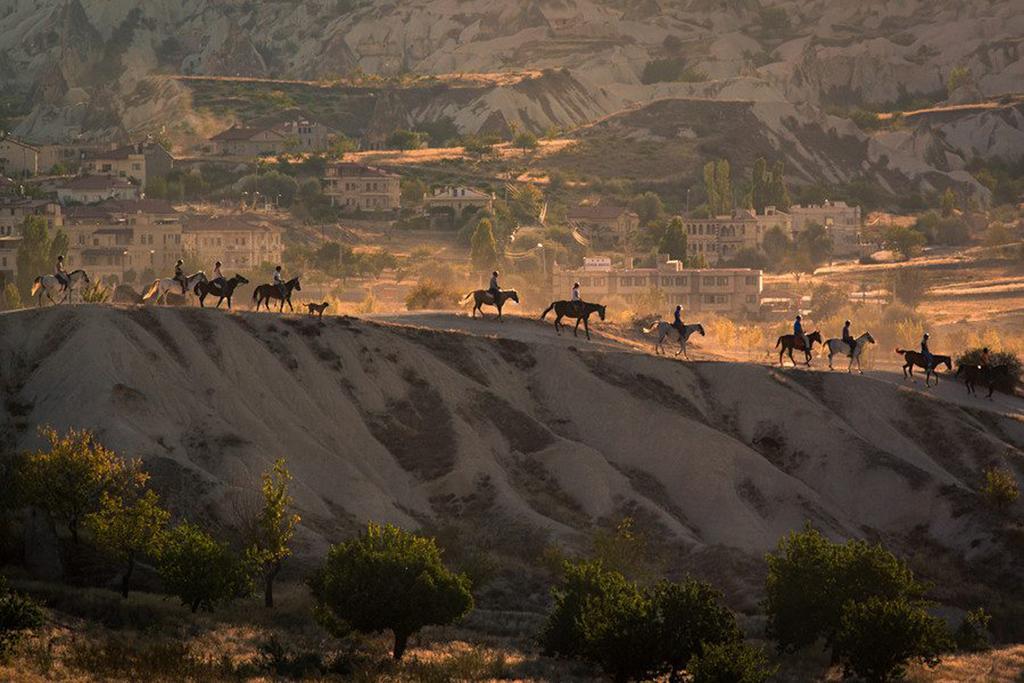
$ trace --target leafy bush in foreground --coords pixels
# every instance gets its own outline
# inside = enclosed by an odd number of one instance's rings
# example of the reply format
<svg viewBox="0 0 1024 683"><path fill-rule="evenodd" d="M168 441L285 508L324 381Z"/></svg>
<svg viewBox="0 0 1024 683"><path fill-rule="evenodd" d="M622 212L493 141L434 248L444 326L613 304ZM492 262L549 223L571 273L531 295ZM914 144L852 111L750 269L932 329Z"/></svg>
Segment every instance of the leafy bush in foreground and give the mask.
<svg viewBox="0 0 1024 683"><path fill-rule="evenodd" d="M43 614L39 607L30 599L19 594L8 588L5 577L0 576L0 661L5 660L27 631L42 625L43 621Z"/></svg>

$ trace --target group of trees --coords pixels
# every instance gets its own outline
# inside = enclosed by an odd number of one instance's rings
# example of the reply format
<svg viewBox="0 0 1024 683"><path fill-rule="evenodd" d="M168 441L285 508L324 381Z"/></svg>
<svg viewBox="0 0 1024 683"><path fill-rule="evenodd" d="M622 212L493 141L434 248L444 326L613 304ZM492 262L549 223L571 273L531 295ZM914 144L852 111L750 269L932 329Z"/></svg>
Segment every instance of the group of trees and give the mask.
<svg viewBox="0 0 1024 683"><path fill-rule="evenodd" d="M734 200L732 186L730 165L728 160L721 159L716 161L710 161L705 164L703 171L707 210L710 216L729 215L734 211Z"/></svg>
<svg viewBox="0 0 1024 683"><path fill-rule="evenodd" d="M764 268L777 271L810 272L830 260L833 249L833 241L825 227L816 223L810 223L792 240L781 227L773 226L764 233L761 252L750 250L742 250L727 262L731 266Z"/></svg>
<svg viewBox="0 0 1024 683"><path fill-rule="evenodd" d="M784 165L781 160L777 161L769 172L765 158L757 158L751 170L750 206L759 213L763 213L766 207L772 206L781 211L787 211L791 204L790 196L785 182Z"/></svg>

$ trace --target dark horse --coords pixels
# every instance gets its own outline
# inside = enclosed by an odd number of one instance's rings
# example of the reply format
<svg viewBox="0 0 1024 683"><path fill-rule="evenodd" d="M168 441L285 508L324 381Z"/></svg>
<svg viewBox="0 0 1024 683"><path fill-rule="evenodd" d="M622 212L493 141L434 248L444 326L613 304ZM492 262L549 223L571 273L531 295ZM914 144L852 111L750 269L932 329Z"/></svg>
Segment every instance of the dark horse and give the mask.
<svg viewBox="0 0 1024 683"><path fill-rule="evenodd" d="M787 353L794 366L796 365L793 355L793 350L804 351L806 358L806 366L810 364L812 348L815 342L823 345L823 341L819 331L816 330L806 335L809 348L803 348L802 342L796 335L790 334L780 336L777 341L776 348L781 347L779 358L780 367L783 363L783 355Z"/></svg>
<svg viewBox="0 0 1024 683"><path fill-rule="evenodd" d="M598 313L600 320L605 321L606 307L601 304L586 302L575 302L562 300L553 302L540 316L542 320L553 308L557 317L554 322L556 331L559 335L562 326L561 319L565 317L577 320L574 329L574 336L578 336L578 327L581 321L584 325L587 339L590 340L588 320L593 313Z"/></svg>
<svg viewBox="0 0 1024 683"><path fill-rule="evenodd" d="M975 385L979 383L988 385L989 391L986 397L991 400L996 386L1008 380L1010 376L1009 366L1004 364L986 368L968 363L967 365L959 365L956 373L957 377L963 376L966 389L969 394L976 396Z"/></svg>
<svg viewBox="0 0 1024 683"><path fill-rule="evenodd" d="M256 303L256 310L258 311L261 304L265 304L269 312L269 299L277 299L281 301L279 312L283 312L283 306L287 302L291 311L294 311L291 301L291 296L293 291L301 291L301 287L299 281L299 277L295 277L285 283L285 295L283 299L278 287L273 284L267 284L261 285L255 288L252 301Z"/></svg>
<svg viewBox="0 0 1024 683"><path fill-rule="evenodd" d="M198 282L194 288L194 292L198 297L201 307L204 307L204 301L207 295L213 294L220 297L216 306L218 308L226 297L229 309L232 307L232 297L235 289L241 284L248 284L249 280L238 274L233 277L226 280L223 289L217 284L213 282Z"/></svg>
<svg viewBox="0 0 1024 683"><path fill-rule="evenodd" d="M896 348L896 353L904 356L905 362L902 367L905 379L908 378L913 379L913 368L915 365L926 370L926 386L930 386L930 379L934 377L937 385L939 381L938 376L935 372L935 368L942 364L946 364L947 370L952 371L952 362L950 356L944 355L932 354L932 361L931 366L927 365L923 354L917 351L900 349Z"/></svg>
<svg viewBox="0 0 1024 683"><path fill-rule="evenodd" d="M498 295L498 299L495 303L494 297L489 290L480 289L467 294L460 302L464 304L472 297L474 301L474 306L472 310L472 317L476 318L476 312L480 311L481 317L485 317L480 307L483 305L491 305L497 307L497 319L502 320L502 306L509 300L515 301L518 305L520 301L516 290L501 290Z"/></svg>

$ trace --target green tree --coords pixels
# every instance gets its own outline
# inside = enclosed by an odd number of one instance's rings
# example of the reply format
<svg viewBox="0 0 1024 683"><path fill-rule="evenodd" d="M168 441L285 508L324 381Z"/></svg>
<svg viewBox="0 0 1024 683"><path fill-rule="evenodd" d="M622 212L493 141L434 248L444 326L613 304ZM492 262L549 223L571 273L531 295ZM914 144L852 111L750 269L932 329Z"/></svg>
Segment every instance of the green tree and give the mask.
<svg viewBox="0 0 1024 683"><path fill-rule="evenodd" d="M971 71L968 67L960 65L953 68L950 72L947 82L947 95L951 96L957 89L970 82L972 77Z"/></svg>
<svg viewBox="0 0 1024 683"><path fill-rule="evenodd" d="M518 148L524 151L532 150L538 148L538 139L532 132L524 131L516 135L513 144Z"/></svg>
<svg viewBox="0 0 1024 683"><path fill-rule="evenodd" d="M763 213L765 208L769 203L769 188L770 178L767 169L767 164L764 158L757 158L754 163L751 170L751 206L757 213Z"/></svg>
<svg viewBox="0 0 1024 683"><path fill-rule="evenodd" d="M471 258L474 268L478 271L490 271L495 267L498 261L497 245L495 240L491 221L485 218L478 223L471 240Z"/></svg>
<svg viewBox="0 0 1024 683"><path fill-rule="evenodd" d="M796 251L804 257L806 263L810 266L810 270L828 261L832 253L833 247L833 241L826 228L818 223L810 223L796 236L795 247Z"/></svg>
<svg viewBox="0 0 1024 683"><path fill-rule="evenodd" d="M731 180L731 172L728 160L723 159L716 161L715 168L715 172L716 194L719 200L719 205L716 211L717 215L728 215L732 213L734 207Z"/></svg>
<svg viewBox="0 0 1024 683"><path fill-rule="evenodd" d="M952 648L952 640L943 621L929 615L921 605L904 597L888 598L872 596L861 602L849 602L844 606L840 627L835 639L834 655L842 663L846 677L855 675L873 683L882 683L903 678L908 662L916 660L933 667L939 663L939 654Z"/></svg>
<svg viewBox="0 0 1024 683"><path fill-rule="evenodd" d="M158 555L163 532L169 518L169 513L160 507L158 495L150 489L141 494L113 495L105 491L101 496L99 510L86 517L86 524L98 546L110 556L123 564L121 591L123 597L128 598L133 571L139 558Z"/></svg>
<svg viewBox="0 0 1024 683"><path fill-rule="evenodd" d="M26 217L23 222L21 228L22 239L18 247L16 259L17 267L17 286L22 297L27 297L36 277L52 270L51 263L49 258L51 241L48 235L46 220L40 216L31 215Z"/></svg>
<svg viewBox="0 0 1024 683"><path fill-rule="evenodd" d="M946 188L941 197L940 202L941 213L945 217L952 216L956 208L957 198L952 188Z"/></svg>
<svg viewBox="0 0 1024 683"><path fill-rule="evenodd" d="M346 154L357 150L359 146L356 142L345 135L341 133L337 133L331 142L328 152L328 157L341 160Z"/></svg>
<svg viewBox="0 0 1024 683"><path fill-rule="evenodd" d="M59 256L67 254L69 247L69 238L63 230L58 230L51 241L49 247L49 263L54 264Z"/></svg>
<svg viewBox="0 0 1024 683"><path fill-rule="evenodd" d="M784 162L780 160L775 163L771 174L768 189L768 197L767 204L773 206L782 211L787 211L791 205L791 198L785 181Z"/></svg>
<svg viewBox="0 0 1024 683"><path fill-rule="evenodd" d="M394 636L393 658L399 661L405 652L409 638L426 625L451 625L473 608L469 579L465 575L453 573L443 565L440 552L434 539L418 536L393 526L369 523L366 531L357 538L331 547L323 567L308 582L316 605L316 615L322 625L335 635L343 635L350 629L368 633L390 630Z"/></svg>
<svg viewBox="0 0 1024 683"><path fill-rule="evenodd" d="M692 683L764 683L773 677L777 671L778 667L771 665L766 654L762 649L753 647L738 641L706 645L702 654L695 656L688 667Z"/></svg>
<svg viewBox="0 0 1024 683"><path fill-rule="evenodd" d="M252 583L248 566L224 544L217 541L199 527L183 522L164 534L160 548L157 569L167 592L178 597L194 613L200 609L213 610L216 606L252 593Z"/></svg>
<svg viewBox="0 0 1024 683"><path fill-rule="evenodd" d="M25 597L10 589L4 577L0 574L0 663L4 662L14 648L24 636L26 632L43 625L43 612L36 603L29 598Z"/></svg>
<svg viewBox="0 0 1024 683"><path fill-rule="evenodd" d="M659 252L668 254L671 258L683 261L685 264L687 257L687 239L682 220L678 217L674 217L670 222L662 237L658 247Z"/></svg>
<svg viewBox="0 0 1024 683"><path fill-rule="evenodd" d="M273 583L280 571L283 563L291 554L290 544L296 526L300 520L300 516L289 511L294 501L288 493L288 482L292 479L283 459L278 459L274 464L271 470L262 474L261 490L263 505L256 524L256 536L252 548L253 557L262 569L264 584L264 598L266 607L273 607Z"/></svg>
<svg viewBox="0 0 1024 683"><path fill-rule="evenodd" d="M8 282L4 287L3 294L3 302L4 310L13 310L21 308L23 305L21 295L16 285L12 282Z"/></svg>
<svg viewBox="0 0 1024 683"><path fill-rule="evenodd" d="M704 166L703 171L707 208L710 216L714 216L718 214L722 202L719 193L715 172L715 161L709 161Z"/></svg>
<svg viewBox="0 0 1024 683"><path fill-rule="evenodd" d="M98 510L103 494L123 495L144 484L149 477L141 470L141 460L127 461L98 442L90 431L70 429L63 437L51 428L42 428L41 433L49 443L49 449L27 454L20 463L18 472L19 488L27 502L46 510L69 528L73 542L77 544L80 525L89 514Z"/></svg>
<svg viewBox="0 0 1024 683"><path fill-rule="evenodd" d="M765 233L762 244L762 247L770 264L777 267L781 265L783 261L792 249L792 243L789 237L781 227L777 226L771 226Z"/></svg>
<svg viewBox="0 0 1024 683"><path fill-rule="evenodd" d="M641 225L648 225L660 217L664 212L664 206L660 197L656 194L652 192L645 192L633 198L630 204L630 209L637 213Z"/></svg>
<svg viewBox="0 0 1024 683"><path fill-rule="evenodd" d="M741 632L731 611L721 603L722 594L707 583L691 578L678 582L661 581L652 589L651 610L656 641L663 649L658 659L671 671L672 680L678 680L683 670L688 669L692 658L701 655L707 646L733 643L741 640Z"/></svg>
<svg viewBox="0 0 1024 683"><path fill-rule="evenodd" d="M403 129L399 129L390 134L386 141L387 147L400 150L409 150L420 149L426 146L426 141L427 135Z"/></svg>

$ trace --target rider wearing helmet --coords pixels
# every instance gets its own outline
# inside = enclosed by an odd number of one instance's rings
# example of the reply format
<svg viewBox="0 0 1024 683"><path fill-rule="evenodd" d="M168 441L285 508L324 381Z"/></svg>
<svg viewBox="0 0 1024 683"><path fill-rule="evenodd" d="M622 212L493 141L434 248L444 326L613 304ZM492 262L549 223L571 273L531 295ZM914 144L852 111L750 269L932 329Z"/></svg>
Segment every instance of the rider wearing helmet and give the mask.
<svg viewBox="0 0 1024 683"><path fill-rule="evenodd" d="M578 316L582 314L582 303L580 291L580 282L575 282L572 287L570 296L570 300Z"/></svg>
<svg viewBox="0 0 1024 683"><path fill-rule="evenodd" d="M850 331L851 321L846 319L842 333L842 341L846 342L849 345L851 357L856 348L856 342Z"/></svg>
<svg viewBox="0 0 1024 683"><path fill-rule="evenodd" d="M287 297L286 286L282 274L282 269L281 265L276 265L273 275L273 283L278 290L278 291L283 302Z"/></svg>
<svg viewBox="0 0 1024 683"><path fill-rule="evenodd" d="M798 314L795 319L794 323L793 332L795 338L800 340L803 350L809 351L807 339L802 327L802 317Z"/></svg>
<svg viewBox="0 0 1024 683"><path fill-rule="evenodd" d="M213 269L211 284L219 286L219 292L224 292L226 287L226 280L223 276L221 270L221 262L217 260Z"/></svg>
<svg viewBox="0 0 1024 683"><path fill-rule="evenodd" d="M58 255L56 263L54 275L61 285L61 290L62 292L66 290L70 281L64 265L64 255Z"/></svg>
<svg viewBox="0 0 1024 683"><path fill-rule="evenodd" d="M493 272L489 282L488 293L490 293L493 299L494 304L497 306L499 302L500 292L500 287L498 282L499 272L496 270Z"/></svg>
<svg viewBox="0 0 1024 683"><path fill-rule="evenodd" d="M924 358L926 366L925 370L930 370L933 362L933 356L929 349L928 342L930 337L929 333L925 332L920 345L921 353Z"/></svg>
<svg viewBox="0 0 1024 683"><path fill-rule="evenodd" d="M173 280L178 281L181 285L183 295L187 294L187 279L183 271L183 266L184 264L183 259L179 258L176 263Z"/></svg>

